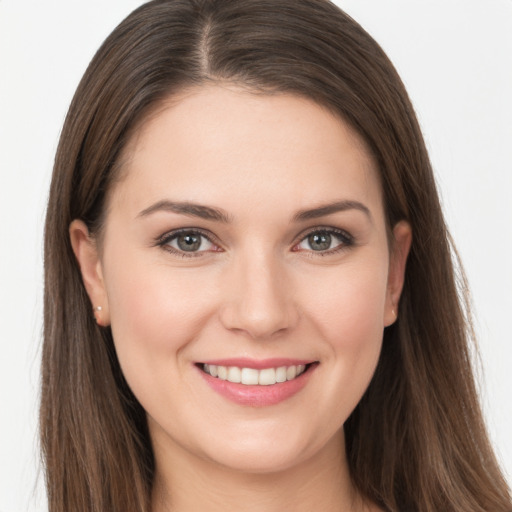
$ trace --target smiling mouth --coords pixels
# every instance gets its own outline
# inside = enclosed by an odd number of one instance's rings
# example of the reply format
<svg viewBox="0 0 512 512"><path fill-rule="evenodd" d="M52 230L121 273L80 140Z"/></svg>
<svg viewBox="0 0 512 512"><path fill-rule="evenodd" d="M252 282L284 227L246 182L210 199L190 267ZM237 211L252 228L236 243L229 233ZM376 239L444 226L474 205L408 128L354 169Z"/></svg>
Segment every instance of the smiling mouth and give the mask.
<svg viewBox="0 0 512 512"><path fill-rule="evenodd" d="M245 367L216 365L212 364L204 364L202 363L197 365L203 372L215 378L220 380L252 386L256 385L263 386L269 386L294 380L309 370L310 367L316 363L282 366L270 368L258 369Z"/></svg>

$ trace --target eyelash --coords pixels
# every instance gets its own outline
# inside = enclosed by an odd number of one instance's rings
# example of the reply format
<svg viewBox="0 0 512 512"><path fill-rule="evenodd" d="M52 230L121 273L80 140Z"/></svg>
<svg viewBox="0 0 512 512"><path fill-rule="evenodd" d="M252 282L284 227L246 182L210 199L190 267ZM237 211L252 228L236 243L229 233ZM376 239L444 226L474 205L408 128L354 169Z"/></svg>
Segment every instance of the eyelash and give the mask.
<svg viewBox="0 0 512 512"><path fill-rule="evenodd" d="M201 237L205 239L210 243L217 247L219 247L213 239L212 235L198 228L183 228L165 234L157 239L157 245L174 255L184 258L202 257L205 252L222 252L220 251L181 251L169 245L173 240L177 239L180 235L185 234L199 235Z"/></svg>
<svg viewBox="0 0 512 512"><path fill-rule="evenodd" d="M311 249L306 252L307 256L310 257L320 256L321 257L333 255L349 249L351 247L355 245L355 240L353 236L347 232L343 230L331 227L315 227L304 234L301 234L299 239L293 246L294 249L309 237L314 234L319 234L333 236L338 239L341 243L333 248L323 251L315 251Z"/></svg>
<svg viewBox="0 0 512 512"><path fill-rule="evenodd" d="M156 245L176 256L184 258L191 258L203 256L205 252L223 252L210 234L198 228L183 228L165 234L157 239ZM293 245L292 251L297 252L303 252L295 248L313 234L319 234L333 236L342 242L337 247L323 251L316 251L312 249L304 251L308 257L323 256L333 255L348 249L355 244L354 237L346 231L330 227L316 227L301 235ZM219 249L211 251L185 251L179 250L169 245L174 240L182 234L198 235L205 239Z"/></svg>

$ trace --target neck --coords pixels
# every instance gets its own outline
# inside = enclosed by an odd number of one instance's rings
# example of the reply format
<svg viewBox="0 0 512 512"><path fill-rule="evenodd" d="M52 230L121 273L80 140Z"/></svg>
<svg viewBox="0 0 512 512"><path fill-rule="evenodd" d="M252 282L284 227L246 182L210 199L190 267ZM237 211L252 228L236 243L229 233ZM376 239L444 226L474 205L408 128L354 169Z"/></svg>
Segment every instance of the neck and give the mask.
<svg viewBox="0 0 512 512"><path fill-rule="evenodd" d="M319 454L292 467L271 473L257 473L241 472L195 456L175 446L166 457L162 450L156 450L156 475L153 493L153 512L189 512L199 510L203 512L213 512L229 510L236 510L242 512L280 512L284 510L294 510L294 512L309 512L313 510L321 510L325 512L359 512L371 510L365 507L352 486L346 461L343 434L332 439Z"/></svg>

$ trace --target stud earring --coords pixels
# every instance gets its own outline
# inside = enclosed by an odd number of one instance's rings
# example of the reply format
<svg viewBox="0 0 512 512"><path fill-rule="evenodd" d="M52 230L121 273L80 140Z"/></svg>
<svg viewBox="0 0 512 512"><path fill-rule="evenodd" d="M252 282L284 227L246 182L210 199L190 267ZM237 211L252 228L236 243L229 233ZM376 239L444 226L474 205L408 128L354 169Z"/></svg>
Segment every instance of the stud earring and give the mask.
<svg viewBox="0 0 512 512"><path fill-rule="evenodd" d="M102 306L96 306L94 307L93 308L94 316L97 324L100 326L102 326L101 312L102 312Z"/></svg>

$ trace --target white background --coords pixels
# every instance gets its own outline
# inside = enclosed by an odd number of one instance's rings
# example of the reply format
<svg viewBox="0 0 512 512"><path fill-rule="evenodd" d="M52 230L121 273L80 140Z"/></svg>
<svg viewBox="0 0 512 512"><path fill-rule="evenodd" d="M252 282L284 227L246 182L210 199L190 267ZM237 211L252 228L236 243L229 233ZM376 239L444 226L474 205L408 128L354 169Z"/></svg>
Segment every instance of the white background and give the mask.
<svg viewBox="0 0 512 512"><path fill-rule="evenodd" d="M447 219L463 259L473 293L483 363L482 396L490 435L511 482L512 478L512 336L510 327L512 306L512 0L338 0L338 4L363 25L383 47L397 67L415 104L433 161ZM135 0L0 0L0 457L0 512L45 511L42 484L35 485L39 468L37 441L37 412L42 306L42 232L45 206L53 158L66 110L79 80L95 50L120 20L142 2Z"/></svg>

